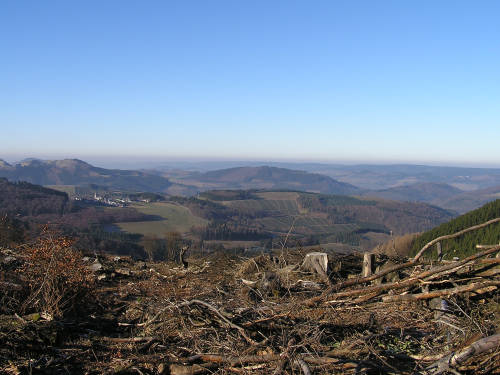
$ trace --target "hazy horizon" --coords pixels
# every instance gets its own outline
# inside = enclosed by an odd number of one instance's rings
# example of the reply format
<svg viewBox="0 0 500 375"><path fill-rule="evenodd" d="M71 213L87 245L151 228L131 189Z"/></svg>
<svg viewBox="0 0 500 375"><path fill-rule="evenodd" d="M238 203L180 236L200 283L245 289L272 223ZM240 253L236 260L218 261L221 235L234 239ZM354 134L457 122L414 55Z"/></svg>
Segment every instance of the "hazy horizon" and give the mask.
<svg viewBox="0 0 500 375"><path fill-rule="evenodd" d="M73 158L98 161L181 159L291 161L360 164L406 164L480 166L500 166L500 105L500 49L496 48L500 35L497 18L500 3L491 0L473 4L465 1L416 2L374 1L272 1L237 2L229 1L149 2L145 4L132 1L36 2L7 0L0 4L0 44L5 57L0 60L2 79L0 123L2 134L1 148L6 157Z"/></svg>
<svg viewBox="0 0 500 375"><path fill-rule="evenodd" d="M277 158L273 159L265 158L260 159L228 158L215 158L211 157L201 158L162 157L128 156L74 155L39 155L28 154L24 155L0 155L0 160L3 160L10 164L14 164L27 159L51 160L78 159L97 167L105 168L130 169L151 169L168 166L170 164L175 167L185 165L187 168L199 165L212 165L244 166L269 165L279 164L304 165L310 164L348 166L366 165L381 166L395 166L400 165L423 166L441 167L499 169L500 164L468 163L450 163L395 160L391 161L375 160L328 160L306 159L281 159Z"/></svg>

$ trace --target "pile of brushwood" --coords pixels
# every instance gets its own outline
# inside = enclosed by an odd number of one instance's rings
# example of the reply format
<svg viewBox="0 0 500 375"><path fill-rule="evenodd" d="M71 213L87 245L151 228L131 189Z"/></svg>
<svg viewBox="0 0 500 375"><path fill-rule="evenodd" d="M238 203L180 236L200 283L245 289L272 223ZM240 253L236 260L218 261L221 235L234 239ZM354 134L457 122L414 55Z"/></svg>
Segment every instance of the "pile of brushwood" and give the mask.
<svg viewBox="0 0 500 375"><path fill-rule="evenodd" d="M372 275L361 277L363 254L328 254L328 265L305 266L306 251L284 249L272 255L262 255L249 259L222 254L186 258L184 264L139 262L127 258L78 253L73 249L71 240L48 236L24 247L0 250L0 373L15 374L327 374L500 374L500 302L498 292L500 284L500 246L485 246L466 259L443 262L426 260L425 256L442 238L432 241L413 259L388 259L382 256L376 257Z"/></svg>

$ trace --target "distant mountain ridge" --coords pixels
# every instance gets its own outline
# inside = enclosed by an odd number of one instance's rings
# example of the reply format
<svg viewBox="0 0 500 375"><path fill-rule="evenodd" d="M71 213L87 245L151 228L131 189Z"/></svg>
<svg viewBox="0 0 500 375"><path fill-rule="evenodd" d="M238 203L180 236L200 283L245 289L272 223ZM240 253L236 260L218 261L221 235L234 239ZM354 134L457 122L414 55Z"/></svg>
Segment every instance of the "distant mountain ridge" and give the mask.
<svg viewBox="0 0 500 375"><path fill-rule="evenodd" d="M12 181L24 181L40 185L64 185L87 186L91 184L120 190L154 192L160 192L177 195L192 195L202 191L217 189L287 189L332 194L348 195L361 193L361 189L349 184L340 182L324 175L289 169L265 166L255 167L240 167L201 173L189 173L183 178L172 179L149 171L110 169L96 167L79 159L48 160L26 159L12 165L5 162L0 162L0 177L4 177Z"/></svg>
<svg viewBox="0 0 500 375"><path fill-rule="evenodd" d="M40 185L77 185L82 186L93 184L117 189L160 192L166 191L172 184L167 178L139 171L125 170L114 170L95 167L83 161L76 159L52 160L48 160L28 159L12 165L5 163L0 165L0 177L4 177L12 181L24 181Z"/></svg>
<svg viewBox="0 0 500 375"><path fill-rule="evenodd" d="M240 167L218 170L195 174L176 180L184 184L209 187L211 189L286 189L331 194L350 195L359 194L362 190L356 186L338 181L330 177L320 174L282 168L266 166L259 166L257 167Z"/></svg>
<svg viewBox="0 0 500 375"><path fill-rule="evenodd" d="M474 209L489 201L500 198L500 169L417 166L405 165L377 166L373 165L343 166L312 164L303 164L305 170L276 167L277 163L266 165L241 166L202 172L179 170L173 171L108 169L97 167L78 159L46 160L28 158L16 163L9 163L0 158L0 177L4 177L12 181L25 181L35 184L49 186L64 185L83 186L96 185L102 188L133 192L151 192L182 196L192 196L207 190L256 189L290 190L328 194L363 196L410 202L423 202L461 213ZM382 189L372 186L390 185ZM345 181L356 181L354 185Z"/></svg>
<svg viewBox="0 0 500 375"><path fill-rule="evenodd" d="M404 185L429 182L438 183L445 183L465 191L470 191L500 185L500 168L441 166L406 164L353 164L355 165L306 162L274 162L242 161L190 161L172 161L156 167L156 169L168 173L174 169L202 173L207 171L247 166L257 167L264 164L270 166L305 171L311 173L317 173L328 176L338 181L351 184L367 190L382 190Z"/></svg>

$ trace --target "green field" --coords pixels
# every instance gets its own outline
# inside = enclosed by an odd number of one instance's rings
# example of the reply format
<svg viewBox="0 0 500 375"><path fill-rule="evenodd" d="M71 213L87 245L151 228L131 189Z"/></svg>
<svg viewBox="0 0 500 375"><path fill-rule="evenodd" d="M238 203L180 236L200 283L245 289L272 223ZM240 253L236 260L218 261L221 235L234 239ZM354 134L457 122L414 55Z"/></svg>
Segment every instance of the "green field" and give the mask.
<svg viewBox="0 0 500 375"><path fill-rule="evenodd" d="M193 226L206 226L209 222L202 218L193 215L188 208L177 204L171 203L156 202L154 203L135 204L130 206L145 214L158 216L163 218L163 220L151 221L115 223L121 230L132 233L138 233L147 236L165 237L166 233L173 231L177 231L184 234L188 233Z"/></svg>

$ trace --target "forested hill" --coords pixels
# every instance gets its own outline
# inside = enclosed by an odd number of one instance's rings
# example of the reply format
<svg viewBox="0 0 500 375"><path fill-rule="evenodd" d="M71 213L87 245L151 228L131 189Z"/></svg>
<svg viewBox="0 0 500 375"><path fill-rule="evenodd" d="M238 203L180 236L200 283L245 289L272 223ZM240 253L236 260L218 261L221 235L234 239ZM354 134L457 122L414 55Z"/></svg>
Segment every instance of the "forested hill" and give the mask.
<svg viewBox="0 0 500 375"><path fill-rule="evenodd" d="M203 190L214 189L284 189L314 192L329 194L352 195L361 193L361 189L350 184L341 182L324 175L297 170L265 166L257 167L241 167L212 171L200 174L194 174L178 181L184 184L203 187Z"/></svg>
<svg viewBox="0 0 500 375"><path fill-rule="evenodd" d="M168 189L172 184L167 178L160 176L140 171L111 169L106 169L93 166L83 161L76 159L52 160L43 160L32 159L11 165L6 163L0 163L0 177L8 178L11 181L26 181L34 184L45 185L69 185L86 186L90 184L94 184L121 190L158 192L162 192Z"/></svg>
<svg viewBox="0 0 500 375"><path fill-rule="evenodd" d="M500 217L500 198L494 201L486 204L480 208L473 211L469 212L420 235L415 241L412 247L412 255L416 254L425 244L438 237L454 233L472 226L483 223L494 218ZM500 241L500 223L495 223L484 228L464 234L463 236L448 240L442 241L442 248L445 259L449 259L455 256L462 257L475 253L477 244L498 244ZM429 253L434 256L436 251Z"/></svg>
<svg viewBox="0 0 500 375"><path fill-rule="evenodd" d="M35 216L43 214L61 214L67 209L68 203L68 198L67 194L62 192L36 185L31 184L27 182L18 182L12 183L4 178L0 178L0 214L6 214L18 216Z"/></svg>

